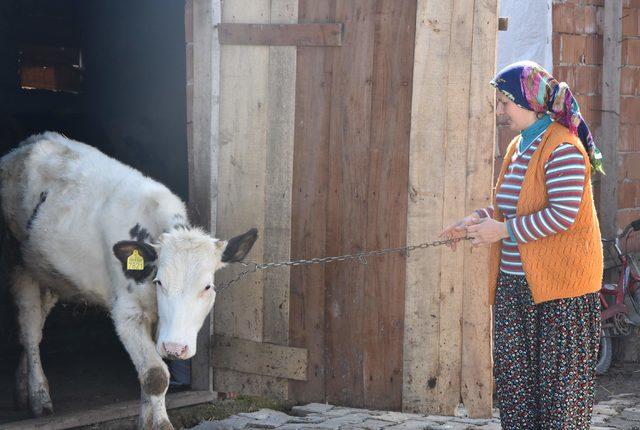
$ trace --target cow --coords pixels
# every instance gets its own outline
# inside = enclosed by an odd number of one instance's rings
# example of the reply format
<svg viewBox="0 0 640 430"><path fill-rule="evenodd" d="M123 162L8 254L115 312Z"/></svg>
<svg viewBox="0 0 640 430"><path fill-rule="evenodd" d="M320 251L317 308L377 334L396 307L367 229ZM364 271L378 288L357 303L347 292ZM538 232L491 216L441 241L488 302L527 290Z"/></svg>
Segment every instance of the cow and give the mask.
<svg viewBox="0 0 640 430"><path fill-rule="evenodd" d="M0 199L4 249L10 272L10 286L16 304L20 343L23 348L16 373L16 405L29 409L33 417L53 413L47 379L41 366L39 346L46 317L57 301L90 303L107 308L120 339L136 368L141 388L141 403L138 427L145 429L172 429L165 407L165 396L169 383L169 371L163 359L188 359L196 353L196 335L215 302L214 273L228 263L240 261L247 255L257 238L257 231L252 229L227 241L215 239L203 230L190 225L184 203L165 186L91 147L54 132L48 132L28 138L0 160Z"/></svg>

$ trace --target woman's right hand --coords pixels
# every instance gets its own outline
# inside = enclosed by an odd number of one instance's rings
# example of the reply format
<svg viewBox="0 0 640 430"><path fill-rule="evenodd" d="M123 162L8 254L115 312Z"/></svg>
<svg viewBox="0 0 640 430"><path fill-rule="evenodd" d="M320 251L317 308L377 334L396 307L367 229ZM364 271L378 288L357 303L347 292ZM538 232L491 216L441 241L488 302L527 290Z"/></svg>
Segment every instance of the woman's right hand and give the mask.
<svg viewBox="0 0 640 430"><path fill-rule="evenodd" d="M456 222L449 225L440 233L439 237L442 237L447 240L455 238L465 237L467 234L467 227L479 223L480 219L477 213L473 211L473 213ZM453 242L446 245L446 246L451 248L452 251L456 251L457 247L457 242Z"/></svg>

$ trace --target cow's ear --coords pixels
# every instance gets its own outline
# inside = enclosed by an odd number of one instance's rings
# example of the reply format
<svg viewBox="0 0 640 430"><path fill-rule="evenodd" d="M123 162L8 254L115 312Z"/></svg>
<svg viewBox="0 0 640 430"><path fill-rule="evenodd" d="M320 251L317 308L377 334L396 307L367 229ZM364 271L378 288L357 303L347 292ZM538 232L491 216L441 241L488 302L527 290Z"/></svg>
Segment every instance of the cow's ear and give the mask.
<svg viewBox="0 0 640 430"><path fill-rule="evenodd" d="M126 267L127 261L134 251L138 251L138 254L143 258L145 263L157 260L157 253L155 247L147 243L135 241L120 241L113 245L113 254L120 260L124 267Z"/></svg>
<svg viewBox="0 0 640 430"><path fill-rule="evenodd" d="M222 256L222 262L226 263L242 261L249 252L257 239L258 236L257 229L253 228L243 234L235 237L228 241Z"/></svg>

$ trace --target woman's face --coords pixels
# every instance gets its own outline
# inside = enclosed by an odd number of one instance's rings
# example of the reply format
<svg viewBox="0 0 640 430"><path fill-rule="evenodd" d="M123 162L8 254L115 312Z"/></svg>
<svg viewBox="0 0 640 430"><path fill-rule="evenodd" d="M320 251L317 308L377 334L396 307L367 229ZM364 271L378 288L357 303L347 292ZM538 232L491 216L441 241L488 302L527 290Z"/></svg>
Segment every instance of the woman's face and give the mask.
<svg viewBox="0 0 640 430"><path fill-rule="evenodd" d="M517 105L504 94L497 90L497 99L496 114L504 120L511 130L516 131L522 131L535 122L537 118L535 112L523 108Z"/></svg>

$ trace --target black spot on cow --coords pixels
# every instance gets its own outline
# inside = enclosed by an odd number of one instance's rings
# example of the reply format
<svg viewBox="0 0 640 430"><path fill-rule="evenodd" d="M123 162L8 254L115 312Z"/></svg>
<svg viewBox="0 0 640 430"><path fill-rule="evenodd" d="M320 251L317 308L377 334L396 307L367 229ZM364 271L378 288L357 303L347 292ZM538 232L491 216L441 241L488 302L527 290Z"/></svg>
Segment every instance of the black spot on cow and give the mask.
<svg viewBox="0 0 640 430"><path fill-rule="evenodd" d="M172 220L174 223L178 223L187 224L187 221L185 217L181 214L175 214L172 216Z"/></svg>
<svg viewBox="0 0 640 430"><path fill-rule="evenodd" d="M142 383L142 388L144 392L148 395L162 395L168 387L169 379L161 367L153 367L146 372L143 378Z"/></svg>
<svg viewBox="0 0 640 430"><path fill-rule="evenodd" d="M37 216L39 210L41 206L46 200L48 194L46 191L42 191L40 195L40 199L36 206L35 207L27 223L27 230L30 230L32 226L33 222Z"/></svg>
<svg viewBox="0 0 640 430"><path fill-rule="evenodd" d="M133 280L139 284L144 282L148 279L155 275L157 269L155 263L157 256L155 249L150 245L146 243L137 241L123 241L116 243L113 247L114 256L121 262L123 274L128 278ZM137 250L144 261L144 270L127 270L127 260L132 254L134 250Z"/></svg>
<svg viewBox="0 0 640 430"><path fill-rule="evenodd" d="M138 223L129 231L130 237L131 239L140 242L144 242L148 240L150 236L149 232Z"/></svg>

